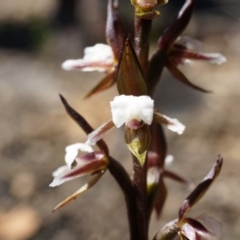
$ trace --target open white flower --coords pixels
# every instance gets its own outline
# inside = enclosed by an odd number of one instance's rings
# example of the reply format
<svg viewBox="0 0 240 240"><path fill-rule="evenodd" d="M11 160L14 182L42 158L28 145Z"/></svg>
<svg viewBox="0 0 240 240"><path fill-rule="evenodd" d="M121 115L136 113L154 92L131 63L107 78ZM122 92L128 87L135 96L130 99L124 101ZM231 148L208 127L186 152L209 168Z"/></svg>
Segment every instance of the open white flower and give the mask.
<svg viewBox="0 0 240 240"><path fill-rule="evenodd" d="M71 60L67 60L62 64L62 68L65 70L69 70L80 69L83 71L93 71L106 72L110 72L114 70L115 64L114 55L112 49L109 45L99 43L91 47L86 47L84 50L84 57L81 59Z"/></svg>
<svg viewBox="0 0 240 240"><path fill-rule="evenodd" d="M75 158L75 166L74 166L70 168L66 165L60 167L56 170L52 174L54 178L52 183L48 186L52 187L55 187L60 185L66 182L80 177L85 175L94 173L99 172L106 169L107 165L107 162L105 158L103 153L98 151L94 151L96 152L89 153L77 158Z"/></svg>
<svg viewBox="0 0 240 240"><path fill-rule="evenodd" d="M58 209L73 200L78 196L93 186L97 182L107 169L108 163L108 158L103 152L99 151L94 151L91 146L82 143L78 143L66 147L66 152L65 159L66 165L60 167L56 170L52 174L54 178L52 182L49 186L54 187L58 186L66 182L80 177L86 175L92 175L89 181L74 193L56 206L53 211ZM78 157L78 151L80 150L87 153L83 155Z"/></svg>
<svg viewBox="0 0 240 240"><path fill-rule="evenodd" d="M54 178L53 182L49 186L54 187L60 185L65 182L76 178L88 173L88 171L80 171L81 168L87 164L89 164L91 160L95 160L95 158L94 151L90 145L82 143L78 143L71 145L67 146L65 150L66 152L65 159L66 165L60 167L56 170L52 174ZM77 158L79 150L83 152L88 153L87 154L81 157ZM73 164L76 163L75 167Z"/></svg>
<svg viewBox="0 0 240 240"><path fill-rule="evenodd" d="M88 135L88 139L86 144L93 145L103 137L103 135L115 125L118 128L122 126L125 123L128 127L136 129L140 127L144 124L151 125L152 121L162 124L167 126L167 128L179 134L182 134L186 127L177 120L178 119L173 119L154 111L154 101L148 96L133 96L121 95L114 98L114 100L110 102L112 116L112 120L105 123ZM143 122L141 125L141 120Z"/></svg>

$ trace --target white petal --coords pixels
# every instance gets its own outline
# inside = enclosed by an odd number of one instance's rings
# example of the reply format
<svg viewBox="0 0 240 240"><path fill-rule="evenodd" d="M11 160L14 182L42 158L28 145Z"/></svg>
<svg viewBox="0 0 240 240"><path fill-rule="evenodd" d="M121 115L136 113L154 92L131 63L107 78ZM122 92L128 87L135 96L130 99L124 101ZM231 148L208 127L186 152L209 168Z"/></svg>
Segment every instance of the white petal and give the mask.
<svg viewBox="0 0 240 240"><path fill-rule="evenodd" d="M86 47L84 50L84 55L83 59L86 61L90 62L101 61L105 61L110 60L112 61L114 57L113 54L112 50L110 46L105 44L97 44L91 47Z"/></svg>
<svg viewBox="0 0 240 240"><path fill-rule="evenodd" d="M216 53L204 53L204 57L205 56L210 58L212 58L207 61L213 64L217 64L219 65L227 61L227 60L222 54Z"/></svg>
<svg viewBox="0 0 240 240"><path fill-rule="evenodd" d="M62 68L67 71L72 70L78 68L83 64L84 64L84 61L82 59L79 59L75 60L66 60L66 61L62 63Z"/></svg>
<svg viewBox="0 0 240 240"><path fill-rule="evenodd" d="M77 157L78 153L79 150L83 152L93 152L93 151L92 147L87 144L79 143L75 143L77 144L70 145L66 147L65 152L66 150L65 161L66 163L69 168L70 168L76 157Z"/></svg>
<svg viewBox="0 0 240 240"><path fill-rule="evenodd" d="M57 177L68 170L69 170L69 167L65 165L63 166L62 166L55 170L52 174L53 177Z"/></svg>
<svg viewBox="0 0 240 240"><path fill-rule="evenodd" d="M201 42L196 39L191 38L191 37L186 36L182 36L177 39L176 43L180 44L184 46L189 50L191 51L202 52L204 51L204 47L202 43L203 42Z"/></svg>
<svg viewBox="0 0 240 240"><path fill-rule="evenodd" d="M143 120L146 124L150 125L152 123L154 107L154 101L148 96L138 96L140 97L132 96L121 95L116 97L110 103L112 115L112 119L114 123L118 128L123 125L123 124L135 119L136 120Z"/></svg>
<svg viewBox="0 0 240 240"><path fill-rule="evenodd" d="M65 70L69 70L80 69L83 71L98 71L103 72L110 69L108 68L111 67L114 63L114 56L111 47L105 44L97 44L91 47L86 47L84 50L84 57L81 59L71 60L67 60L62 64L62 68Z"/></svg>
<svg viewBox="0 0 240 240"><path fill-rule="evenodd" d="M57 178L54 178L52 182L49 186L51 187L55 187L60 185L65 182L65 180Z"/></svg>
<svg viewBox="0 0 240 240"><path fill-rule="evenodd" d="M212 58L208 60L207 61L213 64L217 64L219 65L227 61L225 57L221 54L217 53L204 53L204 48L203 44L199 41L195 39L191 38L187 36L182 36L181 38L180 36L176 42L176 43L180 44L184 46L190 51L198 52L202 55L203 55L208 58ZM188 63L187 60L184 60L184 64L187 63ZM191 64L191 61L190 62Z"/></svg>
<svg viewBox="0 0 240 240"><path fill-rule="evenodd" d="M88 135L88 140L86 142L87 145L95 145L101 138L102 140L103 135L113 127L114 127L113 121L111 120L103 124L99 127L89 134Z"/></svg>
<svg viewBox="0 0 240 240"><path fill-rule="evenodd" d="M163 116L171 123L167 125L167 128L174 132L177 132L180 136L184 131L186 127L184 126L186 125L184 125L176 119L173 119L166 116Z"/></svg>

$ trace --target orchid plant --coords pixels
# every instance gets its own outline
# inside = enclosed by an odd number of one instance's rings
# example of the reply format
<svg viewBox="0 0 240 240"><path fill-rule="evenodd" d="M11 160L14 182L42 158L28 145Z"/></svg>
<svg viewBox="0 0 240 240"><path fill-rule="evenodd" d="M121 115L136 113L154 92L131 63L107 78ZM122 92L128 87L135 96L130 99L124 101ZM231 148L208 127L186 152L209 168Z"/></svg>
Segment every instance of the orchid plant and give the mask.
<svg viewBox="0 0 240 240"><path fill-rule="evenodd" d="M165 66L175 78L193 89L204 92L209 92L191 82L178 68L178 65L188 63L193 60L201 60L216 64L220 64L226 61L225 57L217 53L204 53L199 42L188 37L181 36L190 21L196 0L186 0L178 15L161 35L158 41L155 53L149 57L149 46L152 21L160 15L157 9L158 5L166 4L168 0L130 0L135 10L135 29L134 44L131 40L131 37L124 34L118 11L119 5L117 0L108 0L107 12L106 35L107 44L99 43L92 47L87 47L84 52L84 58L75 60L67 60L62 65L63 70L70 70L79 69L83 71L97 71L106 73L104 77L85 97L89 97L116 84L119 95L110 102L110 108L112 115L112 119L108 120L95 130L91 126L81 115L70 106L64 97L60 95L61 100L68 114L84 131L87 135L85 143L77 143L66 147L65 164L52 173L54 178L50 186L54 187L87 174L92 175L92 179L73 194L55 207L54 211L65 205L93 186L106 171L110 172L119 185L125 197L128 214L129 231L131 240L147 240L150 218L154 208L159 218L163 208L167 193L165 182L166 177L188 185L188 180L175 173L164 169L167 157L167 145L163 130L163 126L176 133L182 134L186 127L176 119L164 115L158 112L154 106L153 94L157 84L160 80L163 70ZM203 214L195 218L186 217L189 211L205 193L220 172L223 160L219 155L211 170L201 182L184 201L180 207L177 219L168 223L155 235L154 240L169 240L174 239L187 240L220 240L222 225L207 214ZM107 145L102 138L107 131L114 127L119 128L125 125L124 140L132 156L133 164L133 173L131 177L121 164L111 156Z"/></svg>

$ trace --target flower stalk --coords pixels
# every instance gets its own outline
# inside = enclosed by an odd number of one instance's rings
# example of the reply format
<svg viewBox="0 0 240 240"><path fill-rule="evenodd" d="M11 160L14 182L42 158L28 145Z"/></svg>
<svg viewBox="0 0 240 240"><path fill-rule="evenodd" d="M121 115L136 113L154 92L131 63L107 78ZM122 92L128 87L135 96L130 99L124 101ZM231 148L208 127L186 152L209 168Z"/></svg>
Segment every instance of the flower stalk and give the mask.
<svg viewBox="0 0 240 240"><path fill-rule="evenodd" d="M149 57L150 38L152 23L161 13L156 9L159 5L166 4L168 0L131 0L134 10L134 44L130 39L130 35L125 37L120 17L118 0L108 0L106 28L106 44L98 43L91 47L85 48L83 58L65 61L62 65L64 70L70 70L79 69L83 71L96 71L101 72L105 75L101 80L85 97L89 97L116 84L118 95L106 106L111 112L111 118L94 130L86 119L70 106L64 97L60 95L61 100L67 113L83 130L87 135L85 142L72 144L66 147L65 165L53 172L53 182L49 185L53 187L58 186L66 182L77 179L84 175L90 175L90 180L81 187L74 193L55 207L54 211L70 202L96 184L105 172L109 171L123 192L126 204L130 236L130 240L148 240L149 232L149 224L154 208L158 218L160 217L166 200L168 191L165 181L165 177L189 186L190 181L167 168L167 141L165 137L163 126L180 135L184 132L185 126L175 118L171 118L157 111L153 95L157 85L160 80L163 69L167 68L174 77L189 87L202 92L210 92L194 84L177 68L180 64L184 65L193 60L209 61L209 63L220 64L226 61L225 57L216 53L206 53L195 45L200 46L199 42L188 37L181 36L191 19L196 0L186 0L178 15L169 26L159 37L155 53ZM206 192L221 170L222 158L219 156L210 172L184 201L179 210L178 218L166 224L155 236L152 240L172 240L176 238L192 240L220 240L221 234L221 224L214 219L204 214L192 219L186 215ZM122 166L121 161L113 158L107 144L103 139L104 135L113 128L120 128L124 126L124 133L122 137L132 157L132 174Z"/></svg>

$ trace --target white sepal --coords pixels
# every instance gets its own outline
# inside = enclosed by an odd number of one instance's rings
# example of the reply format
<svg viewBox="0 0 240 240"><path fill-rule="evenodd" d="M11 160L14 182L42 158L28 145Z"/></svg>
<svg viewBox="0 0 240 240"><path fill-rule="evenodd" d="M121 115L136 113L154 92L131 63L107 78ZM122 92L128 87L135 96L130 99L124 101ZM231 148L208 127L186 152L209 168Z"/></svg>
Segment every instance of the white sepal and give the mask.
<svg viewBox="0 0 240 240"><path fill-rule="evenodd" d="M173 119L166 116L163 116L168 120L169 124L167 124L167 128L172 131L175 132L177 132L180 136L183 133L186 127L182 123L177 120L179 119Z"/></svg>
<svg viewBox="0 0 240 240"><path fill-rule="evenodd" d="M114 67L114 56L112 50L110 46L105 44L97 44L91 47L86 47L84 50L84 57L81 59L71 60L67 60L62 64L62 68L65 70L69 70L80 69L83 71L97 71L104 72L111 69L108 69Z"/></svg>

